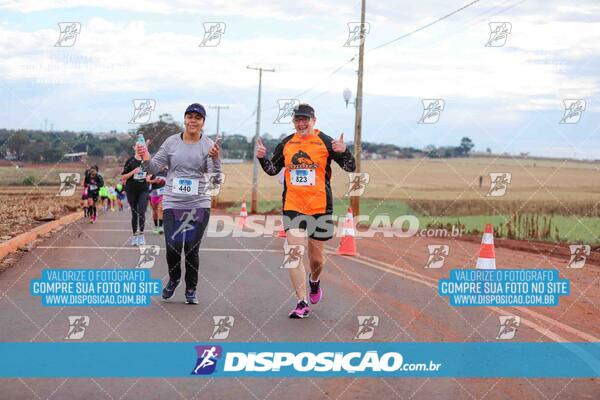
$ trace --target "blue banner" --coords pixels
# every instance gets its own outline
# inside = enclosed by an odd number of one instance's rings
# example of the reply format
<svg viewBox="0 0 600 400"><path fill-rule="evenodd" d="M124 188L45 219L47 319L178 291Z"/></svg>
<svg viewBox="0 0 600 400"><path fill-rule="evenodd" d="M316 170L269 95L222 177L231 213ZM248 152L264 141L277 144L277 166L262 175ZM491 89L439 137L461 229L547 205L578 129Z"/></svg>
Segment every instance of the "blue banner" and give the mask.
<svg viewBox="0 0 600 400"><path fill-rule="evenodd" d="M449 279L440 279L438 283L438 295L443 296L448 296L450 305L455 306L558 306L560 296L570 295L570 280L559 278L559 271L555 269L504 269L500 270L464 269L452 269Z"/></svg>
<svg viewBox="0 0 600 400"><path fill-rule="evenodd" d="M148 269L43 269L41 279L32 279L30 283L30 295L41 297L43 306L149 306L151 302L151 296L158 296L162 290L160 279L152 279Z"/></svg>
<svg viewBox="0 0 600 400"><path fill-rule="evenodd" d="M567 378L600 377L600 343L541 343L537 342L493 343L459 343L289 342L267 343L217 342L211 343L0 343L0 377L192 377L271 377L457 377L496 377Z"/></svg>

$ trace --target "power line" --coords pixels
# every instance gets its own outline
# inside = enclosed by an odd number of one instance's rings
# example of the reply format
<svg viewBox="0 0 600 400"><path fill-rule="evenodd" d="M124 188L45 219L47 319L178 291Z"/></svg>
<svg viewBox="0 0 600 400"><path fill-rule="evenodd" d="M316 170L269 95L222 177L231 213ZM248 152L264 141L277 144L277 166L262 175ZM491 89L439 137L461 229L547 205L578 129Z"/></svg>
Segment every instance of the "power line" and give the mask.
<svg viewBox="0 0 600 400"><path fill-rule="evenodd" d="M410 36L415 33L425 29L443 20L448 18L453 15L467 8L480 1L481 0L475 0L463 6L427 24L408 33L391 40L373 48L368 51L376 50L386 46L400 40Z"/></svg>

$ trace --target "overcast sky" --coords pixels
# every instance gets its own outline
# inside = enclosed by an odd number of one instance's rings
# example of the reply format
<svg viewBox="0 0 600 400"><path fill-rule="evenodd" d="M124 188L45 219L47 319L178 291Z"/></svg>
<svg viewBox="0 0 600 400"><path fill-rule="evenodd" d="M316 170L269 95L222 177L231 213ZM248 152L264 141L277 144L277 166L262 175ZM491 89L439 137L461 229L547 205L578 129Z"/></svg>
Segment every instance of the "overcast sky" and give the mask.
<svg viewBox="0 0 600 400"><path fill-rule="evenodd" d="M343 132L350 141L354 131L354 108L345 106L341 92L347 87L356 91L357 48L344 46L349 36L348 23L360 21L360 0L312 0L297 2L274 0L200 1L196 0L94 1L0 1L0 128L41 128L46 117L55 130L126 131L137 126L129 123L134 113L133 99L154 99L157 103L149 121L155 121L161 113L171 113L179 122L188 103L225 104L231 107L221 112L221 131L249 136L254 135L258 72L246 69L246 65L260 65L277 70L263 73L261 132L275 136L292 131L291 124L273 124L278 114L278 100L296 98L314 105L318 118L317 127L333 137ZM473 1L429 0L410 2L368 0L364 87L363 141L394 143L401 146L456 145L464 135L472 138L476 150L558 156L600 159L599 77L600 65L600 1L509 0L481 0L451 17L386 46L379 46L423 26ZM443 99L445 105L436 123L418 123L423 116L423 99ZM68 39L58 44L60 22L78 22L81 28L71 47ZM207 22L222 22L225 30L219 39L201 47ZM565 99L584 99L585 111L563 123ZM497 36L490 43L490 23L506 23L510 30L505 41ZM216 128L216 110L209 109L206 128L212 134Z"/></svg>

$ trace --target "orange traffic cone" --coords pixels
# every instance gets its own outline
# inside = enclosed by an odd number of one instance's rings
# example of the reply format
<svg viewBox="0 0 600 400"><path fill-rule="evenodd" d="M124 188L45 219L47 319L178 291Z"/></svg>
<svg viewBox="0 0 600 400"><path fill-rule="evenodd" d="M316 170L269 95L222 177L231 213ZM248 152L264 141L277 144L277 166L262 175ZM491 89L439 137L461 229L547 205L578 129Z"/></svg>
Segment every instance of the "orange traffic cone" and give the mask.
<svg viewBox="0 0 600 400"><path fill-rule="evenodd" d="M339 255L358 256L359 254L356 249L355 236L355 230L352 210L349 206L347 213L346 218L343 225L343 235L341 239L340 244L337 250L337 254Z"/></svg>
<svg viewBox="0 0 600 400"><path fill-rule="evenodd" d="M283 222L283 218L282 217L281 222L280 229L278 235L278 237L286 237L286 235Z"/></svg>
<svg viewBox="0 0 600 400"><path fill-rule="evenodd" d="M483 235L478 259L476 265L476 269L496 269L495 256L494 244L493 237L493 229L492 224L487 224Z"/></svg>
<svg viewBox="0 0 600 400"><path fill-rule="evenodd" d="M242 202L241 206L240 215L238 219L238 225L242 228L245 226L248 215L246 206L246 202Z"/></svg>

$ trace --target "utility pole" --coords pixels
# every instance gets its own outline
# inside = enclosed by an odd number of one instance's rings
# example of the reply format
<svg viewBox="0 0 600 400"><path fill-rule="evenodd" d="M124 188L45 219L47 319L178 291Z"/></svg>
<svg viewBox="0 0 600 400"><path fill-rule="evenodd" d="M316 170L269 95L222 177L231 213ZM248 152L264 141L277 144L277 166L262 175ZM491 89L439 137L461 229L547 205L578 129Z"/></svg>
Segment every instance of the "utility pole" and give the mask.
<svg viewBox="0 0 600 400"><path fill-rule="evenodd" d="M252 196L251 203L251 208L250 212L253 214L257 213L258 191L258 169L259 165L258 161L255 156L258 144L257 143L260 132L260 120L261 100L262 78L262 72L275 72L275 69L269 69L261 67L247 66L247 69L258 70L259 72L258 99L257 105L256 120L256 129L254 139L254 148L252 156L253 162Z"/></svg>
<svg viewBox="0 0 600 400"><path fill-rule="evenodd" d="M216 136L219 136L220 134L219 128L220 124L220 110L223 109L227 109L230 107L227 105L209 105L208 107L213 109L217 109L217 119L216 132Z"/></svg>
<svg viewBox="0 0 600 400"><path fill-rule="evenodd" d="M362 118L363 79L363 68L365 33L365 12L366 0L362 0L361 9L361 16L359 53L358 68L357 91L355 102L356 111L355 116L354 154L356 162L356 173L360 173L361 169L361 140ZM351 205L354 215L360 215L360 196L351 196Z"/></svg>

